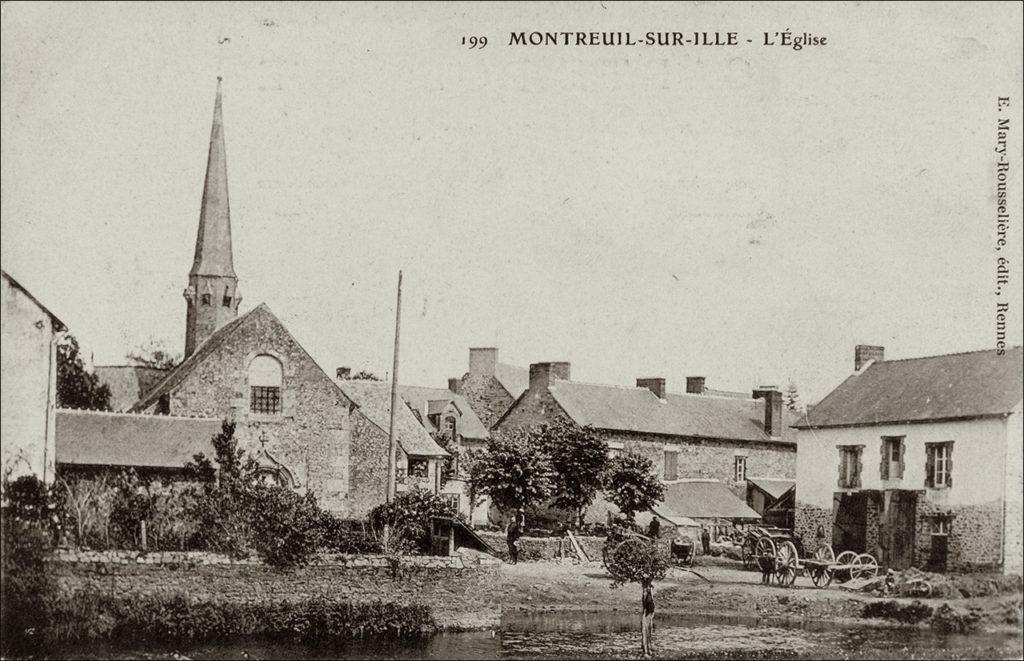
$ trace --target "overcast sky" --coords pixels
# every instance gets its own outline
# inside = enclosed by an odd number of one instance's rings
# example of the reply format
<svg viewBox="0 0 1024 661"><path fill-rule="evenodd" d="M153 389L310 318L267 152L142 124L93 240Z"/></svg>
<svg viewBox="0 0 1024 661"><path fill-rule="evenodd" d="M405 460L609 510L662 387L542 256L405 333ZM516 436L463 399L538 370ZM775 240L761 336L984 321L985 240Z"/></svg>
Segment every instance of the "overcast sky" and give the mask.
<svg viewBox="0 0 1024 661"><path fill-rule="evenodd" d="M682 391L686 375L706 375L709 387L738 389L795 379L807 400L819 399L850 372L855 343L883 344L890 359L994 347L994 226L996 97L1011 95L1016 288L1020 282L1021 5L622 4L606 1L580 5L426 5L206 4L30 5L7 2L2 7L2 266L62 318L101 364L122 362L126 351L152 337L179 351L183 347L187 274L192 263L216 82L224 76L224 114L236 269L245 311L265 301L322 366L390 371L397 271L405 269L401 381L438 387L466 370L468 346L498 346L503 363L571 360L574 380L631 385L637 376L665 376L671 390ZM755 42L734 48L509 47L511 30L736 31ZM799 50L759 47L762 33L788 29L828 36L828 46ZM1011 337L1021 342L1020 294L1012 311ZM487 35L485 50L466 50L462 36Z"/></svg>

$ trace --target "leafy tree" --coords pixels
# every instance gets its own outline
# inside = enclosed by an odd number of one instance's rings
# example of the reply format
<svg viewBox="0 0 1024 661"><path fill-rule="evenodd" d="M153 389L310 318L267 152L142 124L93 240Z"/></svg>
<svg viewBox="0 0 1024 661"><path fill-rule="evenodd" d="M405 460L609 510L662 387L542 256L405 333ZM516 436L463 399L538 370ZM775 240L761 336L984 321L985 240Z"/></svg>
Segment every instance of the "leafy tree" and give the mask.
<svg viewBox="0 0 1024 661"><path fill-rule="evenodd" d="M484 498L483 479L485 464L486 450L482 448L467 448L462 451L460 458L460 468L465 486L465 494L467 498L470 513L469 523L472 527L472 515L476 508L482 504Z"/></svg>
<svg viewBox="0 0 1024 661"><path fill-rule="evenodd" d="M630 582L638 583L641 587L642 618L641 623L642 657L647 658L654 657L651 638L653 633L654 600L653 585L655 581L664 578L669 567L666 548L642 536L634 536L621 541L610 538L607 543L615 544L614 549L609 549L606 555L608 559L607 568L612 577L612 587L616 588Z"/></svg>
<svg viewBox="0 0 1024 661"><path fill-rule="evenodd" d="M382 379L375 374L369 371L365 370L360 370L350 377L353 380L357 380L382 381Z"/></svg>
<svg viewBox="0 0 1024 661"><path fill-rule="evenodd" d="M403 537L413 544L422 554L430 551L430 517L439 516L455 517L459 514L440 496L424 489L413 489L399 495L390 502L379 505L370 511L369 518L370 527L382 538L378 541L394 543L394 539L385 539L388 533L384 533L385 528L398 529Z"/></svg>
<svg viewBox="0 0 1024 661"><path fill-rule="evenodd" d="M804 407L800 397L796 383L790 378L784 394L784 403L787 409L794 412L802 412Z"/></svg>
<svg viewBox="0 0 1024 661"><path fill-rule="evenodd" d="M127 354L126 359L131 363L138 366L165 369L173 368L182 361L182 354L178 352L172 352L166 348L165 344L150 337L146 343L139 345Z"/></svg>
<svg viewBox="0 0 1024 661"><path fill-rule="evenodd" d="M664 487L654 473L652 461L638 454L626 453L612 460L607 473L604 490L607 498L624 514L628 521L633 522L636 512L648 510L664 498Z"/></svg>
<svg viewBox="0 0 1024 661"><path fill-rule="evenodd" d="M553 473L549 457L533 434L520 429L497 432L489 440L486 454L482 457L479 477L480 489L488 495L499 509L507 512L539 504L549 497L553 490Z"/></svg>
<svg viewBox="0 0 1024 661"><path fill-rule="evenodd" d="M559 422L539 429L537 436L549 457L554 474L554 504L560 508L574 513L576 526L582 526L585 513L603 484L604 475L609 463L607 444L589 427L583 427L570 422Z"/></svg>
<svg viewBox="0 0 1024 661"><path fill-rule="evenodd" d="M76 339L68 333L57 345L57 406L64 408L99 410L111 410L110 399L111 395L109 387L105 384L101 384L95 374L87 372L79 354L80 349Z"/></svg>

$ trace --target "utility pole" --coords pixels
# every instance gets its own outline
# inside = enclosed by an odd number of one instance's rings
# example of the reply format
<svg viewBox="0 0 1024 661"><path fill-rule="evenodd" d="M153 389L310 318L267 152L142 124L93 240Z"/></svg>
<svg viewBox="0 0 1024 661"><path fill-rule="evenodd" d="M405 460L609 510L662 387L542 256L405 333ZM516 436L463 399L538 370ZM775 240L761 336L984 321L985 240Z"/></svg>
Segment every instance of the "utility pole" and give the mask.
<svg viewBox="0 0 1024 661"><path fill-rule="evenodd" d="M401 306L402 272L400 269L398 279L393 366L391 378L391 399L389 429L389 449L388 480L386 496L386 501L391 502L394 498L396 493L397 449L395 434L395 424L398 394L397 387L398 377Z"/></svg>

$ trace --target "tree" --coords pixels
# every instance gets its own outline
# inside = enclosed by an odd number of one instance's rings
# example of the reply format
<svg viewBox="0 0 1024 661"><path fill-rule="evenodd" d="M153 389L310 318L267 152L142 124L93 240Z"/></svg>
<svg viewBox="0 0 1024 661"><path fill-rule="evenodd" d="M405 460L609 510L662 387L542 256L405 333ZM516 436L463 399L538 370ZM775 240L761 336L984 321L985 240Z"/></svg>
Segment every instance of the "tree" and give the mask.
<svg viewBox="0 0 1024 661"><path fill-rule="evenodd" d="M551 495L553 488L553 474L549 458L535 437L527 431L516 429L496 433L489 439L487 452L481 459L479 478L481 490L488 495L500 510L507 512L539 504Z"/></svg>
<svg viewBox="0 0 1024 661"><path fill-rule="evenodd" d="M387 527L400 531L400 536L405 538L422 553L428 553L431 545L430 532L430 519L436 516L457 517L458 513L440 496L424 489L413 489L399 495L391 501L377 506L368 515L370 526L381 543L394 542L385 531Z"/></svg>
<svg viewBox="0 0 1024 661"><path fill-rule="evenodd" d="M549 457L554 475L554 503L558 508L573 512L576 526L583 526L585 513L603 484L605 473L609 463L607 446L591 427L583 427L570 422L559 422L542 427L536 434Z"/></svg>
<svg viewBox="0 0 1024 661"><path fill-rule="evenodd" d="M160 341L151 338L145 343L128 352L126 359L131 363L137 366L165 369L170 369L178 365L182 359L182 355L178 353L173 353Z"/></svg>
<svg viewBox="0 0 1024 661"><path fill-rule="evenodd" d="M617 546L606 555L609 559L607 567L612 577L612 587L617 588L629 582L638 583L641 587L642 618L641 622L642 644L642 656L646 658L653 657L651 638L653 632L654 600L653 583L665 577L669 566L665 548L654 541L641 536L633 536L621 541L611 538L605 543L613 543Z"/></svg>
<svg viewBox="0 0 1024 661"><path fill-rule="evenodd" d="M473 526L473 514L476 508L482 504L484 498L483 481L486 454L486 450L482 448L468 448L463 451L460 457L460 469L464 482L469 511L469 525Z"/></svg>
<svg viewBox="0 0 1024 661"><path fill-rule="evenodd" d="M77 340L68 333L57 345L57 406L63 408L98 410L111 410L110 401L111 395L109 387L105 384L100 384L96 375L88 373L79 355L79 346Z"/></svg>
<svg viewBox="0 0 1024 661"><path fill-rule="evenodd" d="M629 521L633 523L636 512L648 510L664 498L664 487L653 472L653 462L639 454L627 453L612 460L606 476L605 493L609 501L616 505Z"/></svg>
<svg viewBox="0 0 1024 661"><path fill-rule="evenodd" d="M357 380L382 381L382 379L373 373L369 371L365 370L360 370L350 377L351 380Z"/></svg>
<svg viewBox="0 0 1024 661"><path fill-rule="evenodd" d="M784 402L787 409L798 413L803 412L804 407L800 397L796 383L790 378L784 396Z"/></svg>

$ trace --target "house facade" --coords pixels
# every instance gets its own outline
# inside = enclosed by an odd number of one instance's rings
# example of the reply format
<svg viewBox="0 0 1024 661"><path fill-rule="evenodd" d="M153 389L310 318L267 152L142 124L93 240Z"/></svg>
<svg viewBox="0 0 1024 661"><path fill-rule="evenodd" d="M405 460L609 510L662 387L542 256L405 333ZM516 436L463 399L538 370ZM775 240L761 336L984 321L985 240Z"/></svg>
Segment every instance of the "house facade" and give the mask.
<svg viewBox="0 0 1024 661"><path fill-rule="evenodd" d="M56 354L57 342L67 326L6 272L0 271L0 294L2 298L2 314L0 324L3 350L0 354L2 379L0 416L0 468L13 479L23 475L36 475L46 483L54 479L55 463Z"/></svg>
<svg viewBox="0 0 1024 661"><path fill-rule="evenodd" d="M571 382L569 362L531 364L528 388L494 426L492 434L510 428L530 428L560 420L593 427L607 443L611 453L631 452L650 459L658 476L667 483L683 480L713 480L724 484L742 505L746 497L748 478L755 476L778 479L795 479L796 448L795 435L787 424L792 415L782 406L782 392L770 387L756 390L748 397L732 393L707 394L704 377L690 377L687 392L682 394L667 392L665 378L637 378L636 388Z"/></svg>
<svg viewBox="0 0 1024 661"><path fill-rule="evenodd" d="M815 407L798 424L796 532L810 549L823 540L839 550L870 551L884 565L895 568L918 566L938 570L996 570L1021 573L1021 464L1021 347L1014 347L1000 357L994 350L886 361L883 347L859 346L855 349L855 372Z"/></svg>

